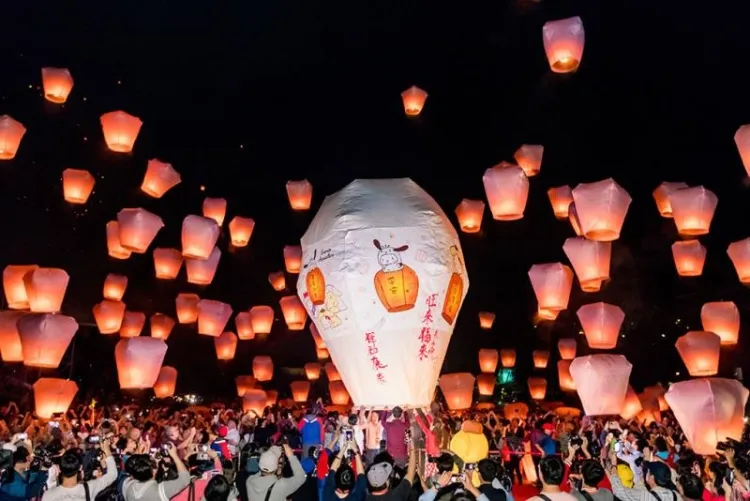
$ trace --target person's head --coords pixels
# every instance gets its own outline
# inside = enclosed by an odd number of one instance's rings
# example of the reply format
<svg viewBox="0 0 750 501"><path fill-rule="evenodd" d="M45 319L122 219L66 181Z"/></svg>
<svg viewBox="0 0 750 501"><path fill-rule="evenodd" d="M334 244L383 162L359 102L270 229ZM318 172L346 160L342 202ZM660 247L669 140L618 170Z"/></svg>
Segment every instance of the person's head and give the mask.
<svg viewBox="0 0 750 501"><path fill-rule="evenodd" d="M480 482L483 484L487 484L492 483L494 479L498 476L498 465L495 461L488 459L483 459L477 463L477 469L479 473Z"/></svg>
<svg viewBox="0 0 750 501"><path fill-rule="evenodd" d="M667 465L659 461L655 461L653 462L643 462L644 474L646 482L651 488L657 486L674 490L675 487L671 479L671 471Z"/></svg>
<svg viewBox="0 0 750 501"><path fill-rule="evenodd" d="M393 472L393 465L387 462L375 462L367 469L366 476L372 493L381 493L387 491L390 485L391 476Z"/></svg>
<svg viewBox="0 0 750 501"><path fill-rule="evenodd" d="M234 419L230 419L227 423L227 426L228 430L233 430L237 429L237 424L235 420Z"/></svg>
<svg viewBox="0 0 750 501"><path fill-rule="evenodd" d="M19 446L13 453L12 460L13 458L13 466L16 471L20 471L22 472L27 471L30 467L32 459L32 455L27 448L23 446Z"/></svg>
<svg viewBox="0 0 750 501"><path fill-rule="evenodd" d="M355 426L358 422L358 415L354 413L353 413L348 416L348 424L351 426Z"/></svg>
<svg viewBox="0 0 750 501"><path fill-rule="evenodd" d="M701 500L704 489L704 485L699 477L691 473L684 473L678 477L678 484L677 486L678 490L684 499L689 500Z"/></svg>
<svg viewBox="0 0 750 501"><path fill-rule="evenodd" d="M168 426L165 430L165 435L167 439L173 442L177 442L180 438L179 434L179 430L177 426Z"/></svg>
<svg viewBox="0 0 750 501"><path fill-rule="evenodd" d="M648 447L648 443L645 439L641 438L634 440L631 445L632 450L637 451L641 451L641 452L646 448Z"/></svg>
<svg viewBox="0 0 750 501"><path fill-rule="evenodd" d="M347 466L342 466L336 471L335 476L335 483L336 489L342 493L348 493L353 488L355 481L355 476L354 472L351 467Z"/></svg>
<svg viewBox="0 0 750 501"><path fill-rule="evenodd" d="M138 454L129 457L126 463L125 468L126 472L135 480L141 482L146 482L153 479L156 473L153 462L147 454Z"/></svg>
<svg viewBox="0 0 750 501"><path fill-rule="evenodd" d="M432 402L430 405L430 411L433 416L437 416L440 412L440 405L436 402Z"/></svg>
<svg viewBox="0 0 750 501"><path fill-rule="evenodd" d="M76 450L67 450L62 456L60 460L60 474L63 479L78 478L82 473L83 459L80 453Z"/></svg>
<svg viewBox="0 0 750 501"><path fill-rule="evenodd" d="M441 474L445 472L452 472L455 464L453 456L449 453L442 453L436 460L436 466L438 474Z"/></svg>
<svg viewBox="0 0 750 501"><path fill-rule="evenodd" d="M657 436L654 441L654 445L657 452L667 452L667 443L664 437L658 436Z"/></svg>
<svg viewBox="0 0 750 501"><path fill-rule="evenodd" d="M370 422L375 423L379 423L380 419L379 415L377 412L371 411L369 414L369 418Z"/></svg>
<svg viewBox="0 0 750 501"><path fill-rule="evenodd" d="M719 461L713 461L709 464L708 471L708 475L718 495L724 495L723 482L726 475L727 469L727 465Z"/></svg>
<svg viewBox="0 0 750 501"><path fill-rule="evenodd" d="M135 441L137 442L140 438L141 436L141 432L139 428L134 427L130 430L129 435L129 437Z"/></svg>
<svg viewBox="0 0 750 501"><path fill-rule="evenodd" d="M280 461L281 456L277 447L271 447L260 455L259 460L259 468L263 476L276 475Z"/></svg>
<svg viewBox="0 0 750 501"><path fill-rule="evenodd" d="M592 460L585 460L581 467L581 472L584 485L592 488L596 488L605 476L605 472L603 467L598 461Z"/></svg>
<svg viewBox="0 0 750 501"><path fill-rule="evenodd" d="M545 485L559 486L562 483L565 470L563 461L558 457L552 456L542 457L539 463L538 470L540 480Z"/></svg>
<svg viewBox="0 0 750 501"><path fill-rule="evenodd" d="M402 417L403 413L403 411L401 407L397 406L393 408L392 413L392 414L395 419L399 419Z"/></svg>
<svg viewBox="0 0 750 501"><path fill-rule="evenodd" d="M551 435L554 431L554 425L551 423L545 423L542 425L542 429L547 436Z"/></svg>
<svg viewBox="0 0 750 501"><path fill-rule="evenodd" d="M205 488L204 495L205 501L227 501L232 489L230 484L226 478L222 475L216 475L211 478Z"/></svg>

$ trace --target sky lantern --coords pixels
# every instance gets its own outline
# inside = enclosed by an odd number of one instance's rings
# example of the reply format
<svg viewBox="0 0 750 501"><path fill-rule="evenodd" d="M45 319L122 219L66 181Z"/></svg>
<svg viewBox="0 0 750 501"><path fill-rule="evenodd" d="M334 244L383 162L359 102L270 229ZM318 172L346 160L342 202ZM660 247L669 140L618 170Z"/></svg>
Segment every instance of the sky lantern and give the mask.
<svg viewBox="0 0 750 501"><path fill-rule="evenodd" d="M460 229L466 233L476 233L480 231L485 207L484 201L479 200L463 199L455 210Z"/></svg>
<svg viewBox="0 0 750 501"><path fill-rule="evenodd" d="M222 226L226 214L227 202L225 198L212 198L208 197L204 199L202 208L204 217L213 219L220 228Z"/></svg>
<svg viewBox="0 0 750 501"><path fill-rule="evenodd" d="M85 204L91 193L95 184L95 177L87 171L83 170L69 168L64 170L62 175L63 187L63 193L65 201L74 204Z"/></svg>
<svg viewBox="0 0 750 501"><path fill-rule="evenodd" d="M668 196L672 210L674 221L680 235L687 236L696 236L708 234L718 201L718 197L712 192L701 186L675 190Z"/></svg>
<svg viewBox="0 0 750 501"><path fill-rule="evenodd" d="M716 454L716 446L718 442L723 442L730 438L742 442L745 410L749 392L739 380L719 378L701 378L672 384L664 396L695 453L708 456Z"/></svg>
<svg viewBox="0 0 750 501"><path fill-rule="evenodd" d="M423 190L410 179L378 179L374 180L357 180L325 199L301 241L305 266L297 283L298 294L324 341L356 406L365 406L428 405L432 400L435 385L457 316L469 286L458 235L440 206ZM308 291L306 277L314 267L325 278L324 304L316 305ZM354 253L343 251L358 248Z"/></svg>
<svg viewBox="0 0 750 501"><path fill-rule="evenodd" d="M253 371L253 375L258 382L266 382L272 380L274 372L274 365L270 356L256 356L253 360L252 365Z"/></svg>
<svg viewBox="0 0 750 501"><path fill-rule="evenodd" d="M475 381L474 375L467 373L453 373L440 376L439 381L439 385L447 404L448 408L452 411L469 409L472 405L473 401L473 392Z"/></svg>
<svg viewBox="0 0 750 501"><path fill-rule="evenodd" d="M172 280L176 278L179 273L183 260L181 252L179 250L170 248L155 248L153 251L153 256L155 273L156 279L165 279Z"/></svg>
<svg viewBox="0 0 750 501"><path fill-rule="evenodd" d="M234 359L238 341L236 335L230 331L226 331L219 336L214 338L214 344L218 361L219 360L230 360Z"/></svg>
<svg viewBox="0 0 750 501"><path fill-rule="evenodd" d="M114 111L101 115L100 120L105 141L110 150L122 153L127 153L131 152L138 135L143 122L137 117L131 115L123 111Z"/></svg>
<svg viewBox="0 0 750 501"><path fill-rule="evenodd" d="M545 350L534 350L532 353L533 364L535 369L544 369L547 367L550 355L549 351Z"/></svg>
<svg viewBox="0 0 750 501"><path fill-rule="evenodd" d="M330 381L339 381L342 379L340 374L336 366L331 362L327 362L324 367L327 379Z"/></svg>
<svg viewBox="0 0 750 501"><path fill-rule="evenodd" d="M278 400L278 391L274 390L270 390L266 391L266 395L267 393L266 407L273 406L277 404Z"/></svg>
<svg viewBox="0 0 750 501"><path fill-rule="evenodd" d="M286 189L291 208L294 210L308 210L311 205L313 188L310 182L306 179L302 180L291 180L286 183Z"/></svg>
<svg viewBox="0 0 750 501"><path fill-rule="evenodd" d="M560 356L562 360L571 360L575 358L577 349L577 343L575 338L561 338L558 342L558 349Z"/></svg>
<svg viewBox="0 0 750 501"><path fill-rule="evenodd" d="M20 145L22 139L27 129L19 122L8 115L0 115L0 160L11 160L15 157Z"/></svg>
<svg viewBox="0 0 750 501"><path fill-rule="evenodd" d="M105 279L103 287L103 294L104 298L116 301L120 301L124 295L128 283L128 279L126 276L112 273L109 273Z"/></svg>
<svg viewBox="0 0 750 501"><path fill-rule="evenodd" d="M18 319L17 326L22 345L24 365L32 367L49 368L57 368L60 363L78 328L78 324L74 318L59 314L42 313L38 314L27 314Z"/></svg>
<svg viewBox="0 0 750 501"><path fill-rule="evenodd" d="M232 245L236 247L244 247L248 245L254 229L255 223L254 219L236 216L230 221L229 225L230 237Z"/></svg>
<svg viewBox="0 0 750 501"><path fill-rule="evenodd" d="M318 360L325 360L327 359L331 356L326 348L316 348L316 356Z"/></svg>
<svg viewBox="0 0 750 501"><path fill-rule="evenodd" d="M642 404L638 395L632 387L633 386L628 385L621 411L619 413L622 418L628 420L635 418L643 409Z"/></svg>
<svg viewBox="0 0 750 501"><path fill-rule="evenodd" d="M632 200L629 194L611 178L602 181L591 183L582 183L572 190L576 213L583 234L587 239L605 242L617 240L620 236L621 229L628 211L629 206Z"/></svg>
<svg viewBox="0 0 750 501"><path fill-rule="evenodd" d="M524 144L515 152L514 157L517 163L523 170L527 177L532 177L536 175L540 172L544 148L544 145L534 145Z"/></svg>
<svg viewBox="0 0 750 501"><path fill-rule="evenodd" d="M742 125L736 132L734 138L737 147L744 167L749 177L750 175L750 125Z"/></svg>
<svg viewBox="0 0 750 501"><path fill-rule="evenodd" d="M125 310L120 329L120 337L125 338L139 337L146 323L146 313L130 311Z"/></svg>
<svg viewBox="0 0 750 501"><path fill-rule="evenodd" d="M197 321L199 312L198 309L198 305L200 301L200 297L198 295L190 293L179 293L175 299L177 319L180 324L189 324Z"/></svg>
<svg viewBox="0 0 750 501"><path fill-rule="evenodd" d="M731 243L728 247L727 252L734 266L739 278L740 282L744 284L750 284L750 238L749 238Z"/></svg>
<svg viewBox="0 0 750 501"><path fill-rule="evenodd" d="M164 225L162 219L158 216L142 208L127 208L121 210L117 216L119 227L119 238L121 246L133 252L141 254L145 253L159 231Z"/></svg>
<svg viewBox="0 0 750 501"><path fill-rule="evenodd" d="M507 368L511 368L515 366L516 360L516 350L511 348L506 349L500 349L500 359L502 367Z"/></svg>
<svg viewBox="0 0 750 501"><path fill-rule="evenodd" d="M321 368L321 364L313 362L305 364L304 368L307 379L311 381L320 379Z"/></svg>
<svg viewBox="0 0 750 501"><path fill-rule="evenodd" d="M313 339L315 343L317 349L326 348L326 345L321 336L314 322L311 322L310 327L310 332Z"/></svg>
<svg viewBox="0 0 750 501"><path fill-rule="evenodd" d="M496 371L499 357L498 351L495 349L480 349L478 353L480 371L483 373L493 373Z"/></svg>
<svg viewBox="0 0 750 501"><path fill-rule="evenodd" d="M350 396L343 382L341 381L333 381L329 383L329 391L333 405L348 405L350 398Z"/></svg>
<svg viewBox="0 0 750 501"><path fill-rule="evenodd" d="M294 331L304 330L307 318L307 314L303 304L297 296L285 296L280 299L280 305L286 323L289 330Z"/></svg>
<svg viewBox="0 0 750 501"><path fill-rule="evenodd" d="M545 319L554 320L561 311L567 308L573 280L573 272L569 267L560 263L546 263L544 264L536 264L531 267L528 274L538 302L538 313L541 318Z"/></svg>
<svg viewBox="0 0 750 501"><path fill-rule="evenodd" d="M215 337L219 337L224 330L232 314L232 309L229 304L219 301L205 299L201 299L198 303L198 333Z"/></svg>
<svg viewBox="0 0 750 501"><path fill-rule="evenodd" d="M178 372L174 367L168 366L162 366L159 372L156 382L153 387L155 397L161 399L172 397L175 394Z"/></svg>
<svg viewBox="0 0 750 501"><path fill-rule="evenodd" d="M654 190L653 195L658 210L661 216L667 218L672 218L672 207L669 199L669 195L677 190L684 189L689 187L685 182L663 182Z"/></svg>
<svg viewBox="0 0 750 501"><path fill-rule="evenodd" d="M699 276L702 274L706 256L706 248L697 240L685 240L676 242L671 247L675 266L679 276L684 276L688 277Z"/></svg>
<svg viewBox="0 0 750 501"><path fill-rule="evenodd" d="M30 311L42 313L55 313L60 311L61 307L69 281L69 276L64 270L57 268L36 268L26 273L23 279L29 304Z"/></svg>
<svg viewBox="0 0 750 501"><path fill-rule="evenodd" d="M60 104L65 103L73 87L74 82L70 71L66 68L45 67L41 69L44 95L45 99L53 103Z"/></svg>
<svg viewBox="0 0 750 501"><path fill-rule="evenodd" d="M18 311L6 310L0 312L0 354L2 361L7 363L12 362L23 362L23 351L20 336L18 331L17 322L25 313Z"/></svg>
<svg viewBox="0 0 750 501"><path fill-rule="evenodd" d="M509 221L517 220L523 217L527 201L529 185L528 178L521 167L505 162L501 163L486 170L483 179L485 191L494 220Z"/></svg>
<svg viewBox="0 0 750 501"><path fill-rule="evenodd" d="M186 258L206 260L209 259L218 239L220 233L220 229L215 220L210 218L193 215L188 215L183 220L181 237L182 243L182 256Z"/></svg>
<svg viewBox="0 0 750 501"><path fill-rule="evenodd" d="M479 320L480 328L487 330L491 329L494 323L496 316L496 314L492 312L483 311L479 313Z"/></svg>
<svg viewBox="0 0 750 501"><path fill-rule="evenodd" d="M155 313L151 315L149 322L151 331L151 337L152 337L166 341L171 333L175 325L175 320L169 316L161 313Z"/></svg>
<svg viewBox="0 0 750 501"><path fill-rule="evenodd" d="M308 399L311 384L307 381L295 381L290 384L291 391L294 402L299 403L305 403Z"/></svg>
<svg viewBox="0 0 750 501"><path fill-rule="evenodd" d="M66 413L75 396L78 391L78 386L74 381L57 378L40 378L34 383L33 387L35 406L35 411L38 417L44 419L50 419L56 414L62 414Z"/></svg>
<svg viewBox="0 0 750 501"><path fill-rule="evenodd" d="M235 381L237 389L238 397L243 397L247 391L253 389L256 385L256 380L254 376L248 375L240 375L235 378Z"/></svg>
<svg viewBox="0 0 750 501"><path fill-rule="evenodd" d="M535 400L544 400L546 394L547 386L547 382L546 378L540 377L530 377L527 382L531 398Z"/></svg>
<svg viewBox="0 0 750 501"><path fill-rule="evenodd" d="M119 332L123 322L126 309L126 305L121 301L106 300L106 299L93 307L93 314L97 327L101 334L113 334Z"/></svg>
<svg viewBox="0 0 750 501"><path fill-rule="evenodd" d="M255 335L252 325L251 317L249 312L244 311L237 314L235 318L235 325L237 332L238 338L241 340L250 340L254 339Z"/></svg>
<svg viewBox="0 0 750 501"><path fill-rule="evenodd" d="M546 22L543 27L543 42L549 65L553 73L569 73L577 70L582 58L585 40L585 34L583 24L579 16Z"/></svg>
<svg viewBox="0 0 750 501"><path fill-rule="evenodd" d="M652 423L661 421L659 398L660 395L648 391L645 388L642 393L637 395L643 410L636 416L636 419L648 426Z"/></svg>
<svg viewBox="0 0 750 501"><path fill-rule="evenodd" d="M549 199L553 209L554 214L557 219L568 219L569 215L569 206L573 200L571 187L564 185L562 186L550 188L547 192Z"/></svg>
<svg viewBox="0 0 750 501"><path fill-rule="evenodd" d="M600 242L579 237L566 238L563 249L575 272L582 290L586 292L596 292L600 290L602 282L610 278L611 246L611 242Z"/></svg>
<svg viewBox="0 0 750 501"><path fill-rule="evenodd" d="M723 301L719 302L709 302L704 304L701 310L701 319L704 330L714 333L720 337L722 345L732 345L737 344L738 340L740 325L740 313L735 303L731 301Z"/></svg>
<svg viewBox="0 0 750 501"><path fill-rule="evenodd" d="M572 360L559 360L558 363L558 376L559 386L562 391L576 391L576 385L574 381L570 372L570 367L572 363Z"/></svg>
<svg viewBox="0 0 750 501"><path fill-rule="evenodd" d="M185 264L188 283L199 285L210 285L214 278L221 258L221 252L218 247L214 247L208 259L193 259L189 258L185 259Z"/></svg>
<svg viewBox="0 0 750 501"><path fill-rule="evenodd" d="M133 337L119 340L115 348L115 357L118 373L120 388L124 390L129 389L143 389L152 388L157 381L167 348L166 343L162 340L149 337Z"/></svg>
<svg viewBox="0 0 750 501"><path fill-rule="evenodd" d="M154 198L161 198L168 190L181 183L181 175L173 168L172 164L155 159L148 160L146 172L140 188L143 192Z"/></svg>
<svg viewBox="0 0 750 501"><path fill-rule="evenodd" d="M690 331L678 339L675 345L690 375L695 377L702 376L711 376L718 373L721 339L718 335L712 332L702 331Z"/></svg>
<svg viewBox="0 0 750 501"><path fill-rule="evenodd" d="M292 245L284 246L283 252L286 270L289 274L299 274L302 266L302 251L301 246Z"/></svg>
<svg viewBox="0 0 750 501"><path fill-rule="evenodd" d="M120 227L118 221L109 221L106 226L106 231L108 254L111 257L117 259L128 259L130 256L132 251L125 248L121 245L119 229Z"/></svg>
<svg viewBox="0 0 750 501"><path fill-rule="evenodd" d="M40 268L36 265L7 265L3 271L3 287L6 301L9 309L18 310L22 310L29 309L29 302L24 281L24 275L28 272Z"/></svg>
<svg viewBox="0 0 750 501"><path fill-rule="evenodd" d="M478 392L480 396L493 396L496 380L494 374L490 374L484 373L477 376L476 380Z"/></svg>
<svg viewBox="0 0 750 501"><path fill-rule="evenodd" d="M252 307L249 311L253 330L256 334L269 334L271 331L274 319L274 311L270 306L260 305Z"/></svg>
<svg viewBox="0 0 750 501"><path fill-rule="evenodd" d="M611 354L598 354L575 358L570 365L570 373L572 377L586 415L594 416L619 414L623 408L632 366L624 356Z"/></svg>
<svg viewBox="0 0 750 501"><path fill-rule="evenodd" d="M242 402L243 412L252 412L257 416L262 416L267 406L268 397L267 392L261 389L250 389L246 391L242 397Z"/></svg>
<svg viewBox="0 0 750 501"><path fill-rule="evenodd" d="M581 306L577 311L577 315L580 322L590 348L595 349L611 349L615 348L617 343L619 332L625 317L624 313L620 307L602 302L595 303Z"/></svg>
<svg viewBox="0 0 750 501"><path fill-rule="evenodd" d="M286 288L286 284L284 272L280 271L274 272L269 273L268 278L269 282L276 291L282 291Z"/></svg>
<svg viewBox="0 0 750 501"><path fill-rule="evenodd" d="M421 113L428 95L425 91L415 86L414 85L401 93L405 114L409 117L416 117Z"/></svg>
<svg viewBox="0 0 750 501"><path fill-rule="evenodd" d="M583 236L583 233L580 221L578 218L577 211L575 206L575 202L571 202L568 208L568 216L569 222L576 236L581 237Z"/></svg>

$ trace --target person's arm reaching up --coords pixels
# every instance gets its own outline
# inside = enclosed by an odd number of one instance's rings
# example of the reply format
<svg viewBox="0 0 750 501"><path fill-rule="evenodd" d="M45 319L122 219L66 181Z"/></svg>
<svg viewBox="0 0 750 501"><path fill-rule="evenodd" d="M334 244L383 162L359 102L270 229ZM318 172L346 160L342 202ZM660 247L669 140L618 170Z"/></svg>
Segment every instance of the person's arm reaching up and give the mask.
<svg viewBox="0 0 750 501"><path fill-rule="evenodd" d="M190 484L190 475L185 465L180 458L177 449L171 444L167 444L168 452L172 460L176 467L178 475L177 479L162 482L158 484L160 490L166 499L170 499L183 490Z"/></svg>
<svg viewBox="0 0 750 501"><path fill-rule="evenodd" d="M289 497L301 487L305 482L307 477L305 472L302 467L300 462L294 454L288 444L283 444L283 450L292 471L292 477L280 479L277 483L279 486L285 498Z"/></svg>

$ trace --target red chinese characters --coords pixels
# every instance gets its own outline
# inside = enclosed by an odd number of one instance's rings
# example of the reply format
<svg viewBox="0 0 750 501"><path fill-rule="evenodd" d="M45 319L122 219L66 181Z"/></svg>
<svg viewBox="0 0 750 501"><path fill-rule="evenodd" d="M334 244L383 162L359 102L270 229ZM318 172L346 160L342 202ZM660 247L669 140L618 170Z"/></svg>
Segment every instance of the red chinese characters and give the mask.
<svg viewBox="0 0 750 501"><path fill-rule="evenodd" d="M436 347L436 342L438 335L438 330L431 328L434 321L433 310L437 304L436 302L437 294L431 294L426 298L425 303L427 307L421 322L422 326L419 335L420 347L418 353L418 360L422 361L434 355Z"/></svg>
<svg viewBox="0 0 750 501"><path fill-rule="evenodd" d="M382 371L388 367L388 365L383 363L380 359L376 336L374 332L370 331L365 333L365 338L367 349L367 355L371 363L371 370L375 373L376 379L379 384L382 384L386 382L385 376Z"/></svg>

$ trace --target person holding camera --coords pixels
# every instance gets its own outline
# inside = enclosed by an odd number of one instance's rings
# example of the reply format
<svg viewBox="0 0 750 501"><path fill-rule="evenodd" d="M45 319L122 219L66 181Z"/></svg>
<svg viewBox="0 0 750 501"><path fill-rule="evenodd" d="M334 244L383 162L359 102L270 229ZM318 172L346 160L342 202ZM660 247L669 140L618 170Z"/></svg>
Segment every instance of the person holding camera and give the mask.
<svg viewBox="0 0 750 501"><path fill-rule="evenodd" d="M356 441L352 440L348 440L335 457L333 462L330 467L324 486L322 501L350 500L351 501L364 501L367 487L362 460ZM348 455L356 468L356 474L350 465L342 464Z"/></svg>
<svg viewBox="0 0 750 501"><path fill-rule="evenodd" d="M123 482L122 490L125 501L167 501L175 496L190 484L190 475L184 463L180 458L176 447L170 443L164 445L164 453L170 457L177 470L177 478L161 482L157 482L155 478L158 469L149 455L141 454L131 456L126 463L126 472L131 476Z"/></svg>
<svg viewBox="0 0 750 501"><path fill-rule="evenodd" d="M583 461L580 468L581 483L580 487L575 487L571 489L571 494L579 501L614 501L614 494L608 489L598 488L606 474L602 465L598 462L589 458Z"/></svg>
<svg viewBox="0 0 750 501"><path fill-rule="evenodd" d="M84 458L78 450L70 450L64 453L60 460L58 485L44 493L41 501L92 501L98 493L102 491L115 482L118 474L115 461L112 455L109 438L100 442L100 448L102 452L106 466L106 472L99 477L88 481L84 481Z"/></svg>
<svg viewBox="0 0 750 501"><path fill-rule="evenodd" d="M12 453L12 467L4 471L0 483L0 500L5 501L19 501L31 499L39 496L45 486L47 479L47 472L42 470L35 471L31 471L33 456L28 448L24 445L18 445Z"/></svg>
<svg viewBox="0 0 750 501"><path fill-rule="evenodd" d="M284 443L281 447L273 446L261 454L259 461L260 472L250 477L246 482L248 501L284 501L301 487L305 482L307 477L299 461L288 444ZM285 456L292 471L292 477L282 478L279 469Z"/></svg>

